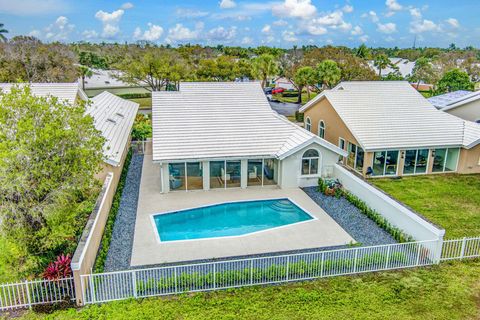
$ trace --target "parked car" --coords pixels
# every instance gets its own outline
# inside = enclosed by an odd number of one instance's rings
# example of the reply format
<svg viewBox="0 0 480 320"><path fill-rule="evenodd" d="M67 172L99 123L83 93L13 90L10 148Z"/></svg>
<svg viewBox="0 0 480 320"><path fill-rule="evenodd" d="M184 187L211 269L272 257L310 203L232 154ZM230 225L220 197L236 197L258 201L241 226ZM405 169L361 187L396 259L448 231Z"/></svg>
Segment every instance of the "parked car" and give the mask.
<svg viewBox="0 0 480 320"><path fill-rule="evenodd" d="M264 88L264 93L268 95L268 94L272 94L272 92L273 88L269 87L265 87L267 88Z"/></svg>
<svg viewBox="0 0 480 320"><path fill-rule="evenodd" d="M275 94L282 93L286 90L284 88L278 87L279 88L275 88L272 90L272 94Z"/></svg>

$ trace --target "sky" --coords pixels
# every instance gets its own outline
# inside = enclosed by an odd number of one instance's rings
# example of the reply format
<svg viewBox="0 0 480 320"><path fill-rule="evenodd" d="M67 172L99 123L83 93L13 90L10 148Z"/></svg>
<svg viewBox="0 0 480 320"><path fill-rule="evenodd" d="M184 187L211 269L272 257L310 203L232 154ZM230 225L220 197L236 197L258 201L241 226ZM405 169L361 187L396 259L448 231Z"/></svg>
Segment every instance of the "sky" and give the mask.
<svg viewBox="0 0 480 320"><path fill-rule="evenodd" d="M294 45L342 45L354 47L362 43L374 47L412 47L415 38L417 46L428 46L447 47L451 42L460 47L471 46L480 47L480 1L476 0L276 0L192 0L180 1L146 0L116 1L106 0L0 0L0 23L4 23L10 37L17 35L32 35L46 42L58 41L65 42L83 41L98 42L132 42L143 40L172 45L195 43L206 45L258 46L264 45L288 48Z"/></svg>

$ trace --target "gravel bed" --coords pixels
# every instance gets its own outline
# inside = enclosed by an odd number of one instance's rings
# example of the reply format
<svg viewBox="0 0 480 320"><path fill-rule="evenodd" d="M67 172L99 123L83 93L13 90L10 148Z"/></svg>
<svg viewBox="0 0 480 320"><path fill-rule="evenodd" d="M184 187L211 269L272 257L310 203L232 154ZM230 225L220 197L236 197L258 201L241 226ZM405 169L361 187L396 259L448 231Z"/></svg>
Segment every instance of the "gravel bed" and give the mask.
<svg viewBox="0 0 480 320"><path fill-rule="evenodd" d="M116 220L114 224L110 246L108 251L104 270L107 272L129 269L133 244L137 207L142 170L143 162L143 155L139 154L133 154L127 175Z"/></svg>
<svg viewBox="0 0 480 320"><path fill-rule="evenodd" d="M339 198L324 195L324 194L317 191L317 187L310 187L306 188L303 188L304 192L324 210L333 219L348 233L358 242L365 246L388 244L398 243L391 235L381 228L372 220L365 215L356 207L343 197Z"/></svg>

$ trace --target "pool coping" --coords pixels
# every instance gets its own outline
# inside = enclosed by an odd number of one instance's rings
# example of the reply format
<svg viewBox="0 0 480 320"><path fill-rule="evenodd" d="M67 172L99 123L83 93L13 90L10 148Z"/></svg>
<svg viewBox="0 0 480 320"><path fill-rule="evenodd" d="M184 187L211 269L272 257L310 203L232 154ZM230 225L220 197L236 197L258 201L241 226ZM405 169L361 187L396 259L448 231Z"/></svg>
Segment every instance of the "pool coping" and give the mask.
<svg viewBox="0 0 480 320"><path fill-rule="evenodd" d="M179 210L173 210L165 212L157 213L150 214L150 218L156 239L158 244L171 243L183 242L198 241L210 240L214 239L237 238L244 237L264 232L269 231L290 227L301 224L317 220L319 219L289 197L281 197L279 198L256 199L254 200L244 200L232 201L220 202L197 207L187 208ZM155 221L154 217L160 215L172 214L190 210L205 208L234 203L253 202L270 201L273 200L288 200L308 215L311 219L306 220L287 224L280 226L252 232L240 235L225 236L213 237L207 237L192 239L175 240L167 241L162 241Z"/></svg>

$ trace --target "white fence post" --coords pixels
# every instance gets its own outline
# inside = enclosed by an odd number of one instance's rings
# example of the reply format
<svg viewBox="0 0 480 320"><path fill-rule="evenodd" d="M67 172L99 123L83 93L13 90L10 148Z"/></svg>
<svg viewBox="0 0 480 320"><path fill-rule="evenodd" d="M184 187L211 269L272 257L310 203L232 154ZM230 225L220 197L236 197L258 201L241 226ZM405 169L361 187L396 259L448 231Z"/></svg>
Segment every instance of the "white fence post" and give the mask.
<svg viewBox="0 0 480 320"><path fill-rule="evenodd" d="M32 306L30 294L29 285L27 279L25 282L26 292L28 305L31 310Z"/></svg>
<svg viewBox="0 0 480 320"><path fill-rule="evenodd" d="M253 284L253 259L251 259L250 262L250 284Z"/></svg>
<svg viewBox="0 0 480 320"><path fill-rule="evenodd" d="M138 297L137 290L137 281L136 272L134 269L132 272L132 283L134 298L137 298Z"/></svg>
<svg viewBox="0 0 480 320"><path fill-rule="evenodd" d="M391 246L388 246L386 260L385 265L385 269L388 269L389 261L390 256Z"/></svg>
<svg viewBox="0 0 480 320"><path fill-rule="evenodd" d="M95 292L94 287L93 274L90 274L89 277L90 291L92 303L95 303Z"/></svg>
<svg viewBox="0 0 480 320"><path fill-rule="evenodd" d="M175 289L175 293L178 293L178 288L177 279L178 281L177 274L177 268L175 265L174 269L174 273Z"/></svg>
<svg viewBox="0 0 480 320"><path fill-rule="evenodd" d="M460 255L460 259L463 259L465 255L466 241L466 237L464 237L462 241L461 251Z"/></svg>
<svg viewBox="0 0 480 320"><path fill-rule="evenodd" d="M326 253L322 252L321 257L322 257L321 260L321 266L320 273L320 277L323 277L324 269L324 258L325 254Z"/></svg>
<svg viewBox="0 0 480 320"><path fill-rule="evenodd" d="M422 247L420 244L417 244L418 251L417 254L416 262L416 266L419 266L420 258Z"/></svg>
<svg viewBox="0 0 480 320"><path fill-rule="evenodd" d="M358 250L359 250L358 247L355 251L354 259L353 272L354 273L356 272L357 266Z"/></svg>
<svg viewBox="0 0 480 320"><path fill-rule="evenodd" d="M215 290L216 286L216 263L213 263L213 287Z"/></svg>
<svg viewBox="0 0 480 320"><path fill-rule="evenodd" d="M287 256L286 271L286 281L290 280L289 279L289 268L290 256Z"/></svg>

